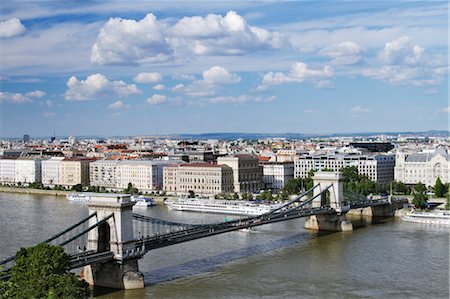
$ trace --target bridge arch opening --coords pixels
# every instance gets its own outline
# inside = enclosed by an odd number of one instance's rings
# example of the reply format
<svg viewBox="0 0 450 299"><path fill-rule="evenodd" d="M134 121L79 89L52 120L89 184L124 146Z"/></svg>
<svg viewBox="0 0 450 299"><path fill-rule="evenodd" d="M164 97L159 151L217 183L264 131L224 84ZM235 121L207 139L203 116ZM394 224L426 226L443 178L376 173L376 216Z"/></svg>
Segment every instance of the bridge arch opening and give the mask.
<svg viewBox="0 0 450 299"><path fill-rule="evenodd" d="M106 221L98 226L98 239L97 248L98 252L101 252L110 251L110 226Z"/></svg>

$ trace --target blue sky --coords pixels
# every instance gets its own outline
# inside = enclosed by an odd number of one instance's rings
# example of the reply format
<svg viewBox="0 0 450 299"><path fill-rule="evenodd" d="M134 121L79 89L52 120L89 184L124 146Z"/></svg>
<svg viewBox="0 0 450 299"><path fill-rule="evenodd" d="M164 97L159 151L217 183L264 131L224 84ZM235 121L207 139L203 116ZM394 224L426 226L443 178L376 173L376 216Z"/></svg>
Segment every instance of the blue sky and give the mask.
<svg viewBox="0 0 450 299"><path fill-rule="evenodd" d="M184 1L92 2L12 1L3 4L0 16L0 137L14 137L28 134L32 136L65 135L153 135L158 130L160 134L218 132L274 132L316 133L448 129L450 111L448 99L448 1L356 1L276 1L250 2L226 1L194 2Z"/></svg>

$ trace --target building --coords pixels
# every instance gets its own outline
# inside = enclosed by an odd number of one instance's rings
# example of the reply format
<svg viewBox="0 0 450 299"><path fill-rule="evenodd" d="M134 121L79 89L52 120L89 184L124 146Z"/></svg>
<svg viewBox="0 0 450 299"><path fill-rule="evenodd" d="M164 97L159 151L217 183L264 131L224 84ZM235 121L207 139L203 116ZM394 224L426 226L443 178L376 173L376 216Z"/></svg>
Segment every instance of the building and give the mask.
<svg viewBox="0 0 450 299"><path fill-rule="evenodd" d="M60 179L59 183L64 186L69 187L79 184L86 186L90 184L89 175L89 164L97 160L96 159L76 158L66 158L61 161L60 168Z"/></svg>
<svg viewBox="0 0 450 299"><path fill-rule="evenodd" d="M30 136L28 134L24 134L23 137L23 143L26 143L30 141Z"/></svg>
<svg viewBox="0 0 450 299"><path fill-rule="evenodd" d="M117 166L120 162L117 160L100 160L90 163L89 167L90 175L89 180L90 178L90 185L93 186L103 187L113 189L117 188Z"/></svg>
<svg viewBox="0 0 450 299"><path fill-rule="evenodd" d="M395 175L395 179L406 184L413 184L422 183L428 186L434 186L437 178L439 177L443 183L450 183L450 158L449 149L440 145L439 147L431 151L425 151L409 153L397 152L396 156Z"/></svg>
<svg viewBox="0 0 450 299"><path fill-rule="evenodd" d="M164 170L164 189L171 193L186 194L192 191L196 194L205 195L213 195L221 193L230 193L234 192L233 183L233 172L232 168L226 165L221 165L210 163L193 163L189 164L183 164L167 166Z"/></svg>
<svg viewBox="0 0 450 299"><path fill-rule="evenodd" d="M61 161L65 159L62 157L52 157L52 158L45 160L43 160L41 164L42 172L42 184L46 186L52 186L60 184L60 175Z"/></svg>
<svg viewBox="0 0 450 299"><path fill-rule="evenodd" d="M355 148L365 149L369 151L370 152L387 152L393 149L394 145L392 143L386 142L350 142L349 145Z"/></svg>
<svg viewBox="0 0 450 299"><path fill-rule="evenodd" d="M263 170L263 182L265 186L265 189L270 189L275 192L281 191L285 185L290 179L294 178L294 162L264 162L260 164L262 164Z"/></svg>
<svg viewBox="0 0 450 299"><path fill-rule="evenodd" d="M133 187L143 191L150 191L163 189L163 168L176 162L169 160L125 160L119 162L117 165L117 182L116 187L120 189L126 189L129 183L132 183ZM179 163L179 160L175 161Z"/></svg>
<svg viewBox="0 0 450 299"><path fill-rule="evenodd" d="M233 174L234 192L241 193L252 193L259 192L262 188L262 168L259 164L258 157L254 155L244 154L236 154L232 156L220 157L217 159L217 163L229 166L233 170Z"/></svg>
<svg viewBox="0 0 450 299"><path fill-rule="evenodd" d="M37 182L41 182L42 178L41 173L41 159L35 158L19 158L15 160L15 183L28 184Z"/></svg>
<svg viewBox="0 0 450 299"><path fill-rule="evenodd" d="M14 184L15 182L15 177L16 173L15 169L16 163L15 164L16 160L15 158L2 158L4 159L0 159L0 181L1 183Z"/></svg>
<svg viewBox="0 0 450 299"><path fill-rule="evenodd" d="M318 171L326 170L339 171L344 167L355 166L358 170L358 174L365 175L371 180L380 183L388 183L394 179L395 155L391 154L357 154L351 153L349 154L309 154L296 157L294 161L294 177L306 178L311 170Z"/></svg>

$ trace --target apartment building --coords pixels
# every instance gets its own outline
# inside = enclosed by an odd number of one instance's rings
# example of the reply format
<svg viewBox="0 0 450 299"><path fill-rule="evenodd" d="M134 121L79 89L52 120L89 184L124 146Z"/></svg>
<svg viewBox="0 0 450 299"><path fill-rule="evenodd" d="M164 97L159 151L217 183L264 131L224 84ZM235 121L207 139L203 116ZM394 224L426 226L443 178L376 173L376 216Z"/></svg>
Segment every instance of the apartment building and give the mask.
<svg viewBox="0 0 450 299"><path fill-rule="evenodd" d="M15 182L15 177L16 173L15 169L16 163L16 159L14 158L2 158L4 159L0 159L0 181L1 183L14 184Z"/></svg>
<svg viewBox="0 0 450 299"><path fill-rule="evenodd" d="M437 178L439 177L443 183L450 183L450 159L449 148L440 145L437 149L406 153L401 151L396 153L395 179L406 184L416 184L420 182L428 186L434 186Z"/></svg>
<svg viewBox="0 0 450 299"><path fill-rule="evenodd" d="M134 187L140 190L145 191L158 190L163 189L163 170L168 165L179 162L179 160L174 161L172 160L126 160L118 162L117 166L117 180L116 187L120 189L124 189L128 187L128 183L132 183Z"/></svg>
<svg viewBox="0 0 450 299"><path fill-rule="evenodd" d="M195 194L206 195L212 195L222 193L230 193L234 192L233 183L233 172L232 168L226 165L221 165L210 163L194 163L190 164L183 164L167 166L164 170L164 189L170 193L185 194L192 190Z"/></svg>
<svg viewBox="0 0 450 299"><path fill-rule="evenodd" d="M42 181L43 185L48 186L52 186L60 184L60 175L61 163L64 158L62 157L53 157L49 159L47 159L42 161L41 165L42 171Z"/></svg>
<svg viewBox="0 0 450 299"><path fill-rule="evenodd" d="M18 158L15 162L15 183L28 184L30 183L41 182L42 178L41 173L41 163L42 159L34 158Z"/></svg>
<svg viewBox="0 0 450 299"><path fill-rule="evenodd" d="M60 179L59 184L65 186L70 187L79 184L86 186L90 184L89 175L89 164L97 160L96 159L76 158L66 158L61 161L60 166Z"/></svg>
<svg viewBox="0 0 450 299"><path fill-rule="evenodd" d="M93 186L106 187L104 188L115 189L117 186L117 167L120 162L117 160L98 160L89 164L89 168L90 176L89 175L90 181L90 185Z"/></svg>
<svg viewBox="0 0 450 299"><path fill-rule="evenodd" d="M265 189L270 189L275 192L281 191L285 185L290 179L294 178L294 162L263 162L261 164L263 168L263 182L265 186Z"/></svg>
<svg viewBox="0 0 450 299"><path fill-rule="evenodd" d="M358 173L362 175L366 175L369 179L381 183L388 183L394 179L395 155L393 154L362 154L351 153L347 154L310 154L298 156L294 160L294 177L306 178L311 170L320 171L325 169L334 171L338 171L345 167L354 166L358 169Z"/></svg>
<svg viewBox="0 0 450 299"><path fill-rule="evenodd" d="M259 164L258 158L256 155L242 154L236 154L231 156L219 157L216 163L229 166L233 171L233 176L234 192L241 193L253 193L258 192L262 189L263 185L262 180L263 172L262 168Z"/></svg>

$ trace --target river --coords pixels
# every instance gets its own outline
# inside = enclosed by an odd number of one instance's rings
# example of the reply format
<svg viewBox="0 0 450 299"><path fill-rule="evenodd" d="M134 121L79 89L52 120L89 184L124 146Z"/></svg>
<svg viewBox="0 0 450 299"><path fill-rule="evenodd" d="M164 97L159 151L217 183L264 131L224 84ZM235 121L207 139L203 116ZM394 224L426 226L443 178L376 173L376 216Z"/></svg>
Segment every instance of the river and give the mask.
<svg viewBox="0 0 450 299"><path fill-rule="evenodd" d="M372 225L363 225L351 232L339 233L312 233L303 229L304 219L299 219L257 227L252 232L233 232L150 251L139 263L141 271L145 274L146 289L119 291L106 293L102 290L95 290L99 298L316 298L449 298L449 267L450 252L449 245L450 229L446 227L407 223L391 218ZM60 196L0 193L0 259L13 255L20 247L35 244L88 215L87 207L83 204L70 202ZM139 213L156 217L183 222L204 223L223 220L224 216L218 215L168 211L164 205L153 208L134 210Z"/></svg>

